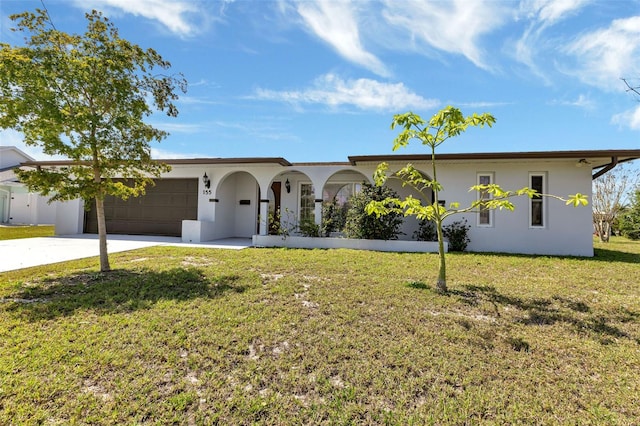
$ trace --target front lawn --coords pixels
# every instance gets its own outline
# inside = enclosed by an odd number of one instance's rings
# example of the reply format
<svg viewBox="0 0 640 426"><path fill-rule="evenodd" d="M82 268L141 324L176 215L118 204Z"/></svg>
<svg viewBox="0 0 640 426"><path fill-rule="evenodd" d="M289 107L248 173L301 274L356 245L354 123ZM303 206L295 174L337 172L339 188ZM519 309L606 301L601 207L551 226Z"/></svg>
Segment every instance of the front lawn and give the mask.
<svg viewBox="0 0 640 426"><path fill-rule="evenodd" d="M5 240L25 238L39 237L54 236L54 226L52 225L26 226L12 225L10 226L0 226L0 240Z"/></svg>
<svg viewBox="0 0 640 426"><path fill-rule="evenodd" d="M0 424L434 424L635 424L640 417L640 244L615 238L609 245L599 245L594 259L519 256L496 254L449 254L449 295L436 294L433 284L437 275L437 255L335 250L245 249L241 251L162 247L112 254L112 274L98 274L96 258L0 274Z"/></svg>

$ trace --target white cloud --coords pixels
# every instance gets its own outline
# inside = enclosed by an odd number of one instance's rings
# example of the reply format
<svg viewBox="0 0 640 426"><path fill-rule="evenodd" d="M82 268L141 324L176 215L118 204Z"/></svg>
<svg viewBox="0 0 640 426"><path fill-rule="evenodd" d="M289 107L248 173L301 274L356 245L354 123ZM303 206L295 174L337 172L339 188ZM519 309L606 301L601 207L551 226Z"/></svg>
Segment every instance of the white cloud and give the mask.
<svg viewBox="0 0 640 426"><path fill-rule="evenodd" d="M619 78L634 77L640 72L640 15L629 18L614 20L608 28L600 29L582 36L566 48L566 52L575 57L577 64L576 68L569 73L576 76L585 83L605 89L620 90L624 88Z"/></svg>
<svg viewBox="0 0 640 426"><path fill-rule="evenodd" d="M369 79L344 80L334 74L327 74L316 79L312 88L301 91L276 91L264 89L257 89L255 97L259 99L280 101L295 104L321 104L333 107L344 105L351 105L363 110L394 111L414 108L419 109L430 109L440 104L438 100L426 99L410 91L401 83L383 83Z"/></svg>
<svg viewBox="0 0 640 426"><path fill-rule="evenodd" d="M192 96L182 95L176 102L177 104L190 105L218 105L222 103L221 101L216 101Z"/></svg>
<svg viewBox="0 0 640 426"><path fill-rule="evenodd" d="M509 102L499 102L481 101L476 102L448 102L448 104L455 105L462 107L469 108L490 108L501 107L511 105L513 104Z"/></svg>
<svg viewBox="0 0 640 426"><path fill-rule="evenodd" d="M381 76L389 76L390 74L383 63L374 55L364 48L360 35L358 17L354 2L348 1L319 0L315 2L303 2L297 3L297 12L303 19L308 28L317 36L333 47L339 54L348 60L364 67Z"/></svg>
<svg viewBox="0 0 640 426"><path fill-rule="evenodd" d="M200 158L205 157L205 155L193 153L175 152L167 150L151 147L151 155L153 159L175 159L196 158Z"/></svg>
<svg viewBox="0 0 640 426"><path fill-rule="evenodd" d="M562 100L553 100L550 104L568 106L587 109L593 109L596 103L587 96L580 94L576 99L572 100L560 99Z"/></svg>
<svg viewBox="0 0 640 426"><path fill-rule="evenodd" d="M530 19L534 21L539 25L544 27L552 25L574 14L589 3L592 0L523 0L520 5L520 12Z"/></svg>
<svg viewBox="0 0 640 426"><path fill-rule="evenodd" d="M525 0L520 5L520 14L530 21L521 38L516 42L513 50L513 54L516 60L526 65L534 74L548 83L548 80L544 73L537 63L539 52L550 45L543 37L544 31L548 28L565 19L576 14L589 3L590 0Z"/></svg>
<svg viewBox="0 0 640 426"><path fill-rule="evenodd" d="M633 130L640 130L640 105L635 108L613 116L611 122L622 127L627 127Z"/></svg>
<svg viewBox="0 0 640 426"><path fill-rule="evenodd" d="M200 132L204 130L204 126L197 124L189 124L162 122L156 122L152 123L148 123L154 127L170 133L178 133L191 134Z"/></svg>
<svg viewBox="0 0 640 426"><path fill-rule="evenodd" d="M480 38L502 26L507 18L508 4L494 1L470 1L466 0L436 1L405 0L400 2L393 0L385 0L385 7L382 13L386 21L396 27L398 31L409 33L417 51L422 51L425 44L440 51L462 55L477 66L487 70L493 69L493 64L487 59L484 51L480 46Z"/></svg>
<svg viewBox="0 0 640 426"><path fill-rule="evenodd" d="M75 5L86 10L91 8L101 10L105 9L110 10L117 10L137 16L142 16L148 19L158 21L171 32L182 37L190 36L199 32L201 28L204 12L197 7L197 3L183 0L74 0Z"/></svg>

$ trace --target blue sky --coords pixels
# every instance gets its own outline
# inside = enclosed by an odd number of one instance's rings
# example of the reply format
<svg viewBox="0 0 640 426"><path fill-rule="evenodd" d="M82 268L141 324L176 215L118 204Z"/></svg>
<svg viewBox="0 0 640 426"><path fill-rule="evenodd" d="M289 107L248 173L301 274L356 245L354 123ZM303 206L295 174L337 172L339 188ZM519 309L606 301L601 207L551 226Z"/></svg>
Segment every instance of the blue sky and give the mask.
<svg viewBox="0 0 640 426"><path fill-rule="evenodd" d="M410 0L350 1L229 0L225 1L173 0L43 0L58 30L82 34L87 24L83 13L93 8L103 11L119 28L121 36L145 48L154 48L190 82L188 92L180 97L178 119L152 115L147 121L172 133L162 143L153 145L156 158L283 156L291 161L346 161L348 155L390 154L396 131L389 130L393 115L411 110L427 118L449 103L462 109L463 113L490 112L498 119L493 129L474 129L442 146L441 152L522 151L640 148L640 102L624 89L623 77L640 86L640 0L414 1ZM0 41L14 45L22 42L10 29L10 14L43 7L40 0L2 0L0 7ZM17 132L1 131L1 145L15 145L39 159L46 159L36 148L24 147ZM425 148L416 144L398 153L422 153Z"/></svg>

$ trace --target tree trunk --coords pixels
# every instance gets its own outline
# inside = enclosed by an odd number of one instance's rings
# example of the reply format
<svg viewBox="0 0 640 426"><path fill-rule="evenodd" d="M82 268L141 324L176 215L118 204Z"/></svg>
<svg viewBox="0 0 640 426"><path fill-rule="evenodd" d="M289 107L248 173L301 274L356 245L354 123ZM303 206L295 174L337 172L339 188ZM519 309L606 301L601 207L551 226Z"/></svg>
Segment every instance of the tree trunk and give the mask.
<svg viewBox="0 0 640 426"><path fill-rule="evenodd" d="M100 270L102 272L107 272L111 270L109 263L107 247L107 241L106 224L104 210L104 200L96 196L96 209L98 229L99 239Z"/></svg>
<svg viewBox="0 0 640 426"><path fill-rule="evenodd" d="M611 231L610 233L611 228L610 223L605 220L601 220L596 223L596 229L598 236L600 239L600 241L605 243L609 242Z"/></svg>
<svg viewBox="0 0 640 426"><path fill-rule="evenodd" d="M439 261L439 271L436 286L437 291L444 293L446 293L448 290L446 283L446 262L445 255L443 238L442 225L441 221L438 221L437 226L438 243Z"/></svg>
<svg viewBox="0 0 640 426"><path fill-rule="evenodd" d="M439 211L440 204L439 203L439 192L437 188L433 186L433 205L436 210L434 219L436 223L437 237L438 241L439 263L439 271L436 285L436 289L438 292L445 293L448 291L446 283L446 261L444 247L444 239L442 227L443 219ZM437 173L435 155L435 145L431 145L432 182L437 182Z"/></svg>

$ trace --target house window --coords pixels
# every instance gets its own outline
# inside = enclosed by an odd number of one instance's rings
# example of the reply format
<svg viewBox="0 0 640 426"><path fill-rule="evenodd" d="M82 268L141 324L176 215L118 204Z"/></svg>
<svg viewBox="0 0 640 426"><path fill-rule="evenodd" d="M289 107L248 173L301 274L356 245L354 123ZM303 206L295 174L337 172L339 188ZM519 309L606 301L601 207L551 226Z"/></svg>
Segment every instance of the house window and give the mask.
<svg viewBox="0 0 640 426"><path fill-rule="evenodd" d="M489 227L493 226L493 211L486 207L480 206L479 209L477 221L478 226L485 227ZM477 177L477 181L478 185L489 185L493 184L493 173L479 173ZM488 191L484 190L479 192L478 197L480 201L485 200L489 200L491 196Z"/></svg>
<svg viewBox="0 0 640 426"><path fill-rule="evenodd" d="M546 219L545 210L544 199L541 194L545 193L545 177L544 173L530 173L530 188L536 191L537 194L532 197L530 201L530 227L544 227Z"/></svg>
<svg viewBox="0 0 640 426"><path fill-rule="evenodd" d="M300 210L299 208L300 215L299 219L300 223L308 221L315 222L315 193L313 185L309 183L302 183L300 186Z"/></svg>

